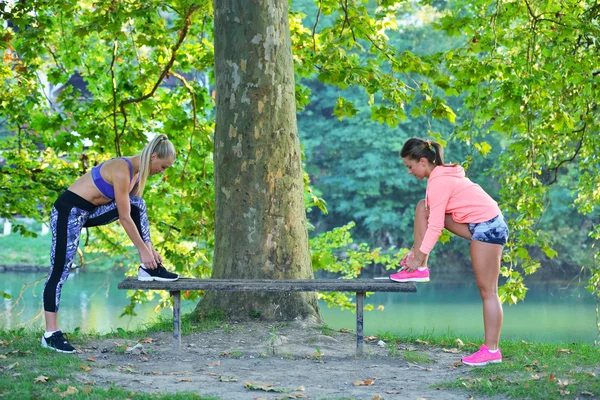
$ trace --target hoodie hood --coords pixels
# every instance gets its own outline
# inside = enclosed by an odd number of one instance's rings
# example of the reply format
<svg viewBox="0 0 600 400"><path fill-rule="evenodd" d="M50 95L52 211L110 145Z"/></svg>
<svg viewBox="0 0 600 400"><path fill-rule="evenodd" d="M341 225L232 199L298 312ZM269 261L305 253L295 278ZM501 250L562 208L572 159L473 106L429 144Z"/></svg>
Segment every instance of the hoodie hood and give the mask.
<svg viewBox="0 0 600 400"><path fill-rule="evenodd" d="M456 165L443 165L441 166L436 166L430 174L428 180L430 181L437 178L442 176L446 177L463 178L465 177L465 172L462 166Z"/></svg>

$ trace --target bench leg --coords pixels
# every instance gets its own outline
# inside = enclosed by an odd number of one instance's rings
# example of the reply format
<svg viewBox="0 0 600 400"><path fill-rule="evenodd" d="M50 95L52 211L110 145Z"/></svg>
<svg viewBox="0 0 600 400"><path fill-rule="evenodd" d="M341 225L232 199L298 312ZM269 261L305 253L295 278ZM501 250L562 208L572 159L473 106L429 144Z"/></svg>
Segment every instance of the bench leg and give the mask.
<svg viewBox="0 0 600 400"><path fill-rule="evenodd" d="M173 297L173 352L179 352L181 348L181 325L180 302L180 291L171 291L170 293Z"/></svg>
<svg viewBox="0 0 600 400"><path fill-rule="evenodd" d="M363 336L363 306L364 302L365 294L364 292L356 292L356 332L357 338L356 351L356 355L362 355L363 351L363 345L364 341Z"/></svg>

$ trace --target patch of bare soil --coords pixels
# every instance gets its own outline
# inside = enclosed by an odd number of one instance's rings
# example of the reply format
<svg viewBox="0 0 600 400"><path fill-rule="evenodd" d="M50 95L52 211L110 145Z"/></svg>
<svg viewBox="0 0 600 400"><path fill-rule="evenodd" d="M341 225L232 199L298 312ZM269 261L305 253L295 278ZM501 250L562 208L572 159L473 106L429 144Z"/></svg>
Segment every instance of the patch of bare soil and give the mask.
<svg viewBox="0 0 600 400"><path fill-rule="evenodd" d="M210 332L196 333L182 338L182 350L178 353L173 353L171 333L152 333L138 341L119 339L105 339L93 341L80 348L82 364L92 367L76 377L82 383L106 387L112 384L135 392L158 393L172 393L189 392L228 400L309 398L314 399L466 399L471 397L465 392L439 389L437 385L471 375L468 367L462 366L459 359L467 354L446 352L443 348L410 344L388 347L376 338L364 344L364 355L355 357L356 338L353 332L326 331L297 322L283 324L253 323L227 324Z"/></svg>

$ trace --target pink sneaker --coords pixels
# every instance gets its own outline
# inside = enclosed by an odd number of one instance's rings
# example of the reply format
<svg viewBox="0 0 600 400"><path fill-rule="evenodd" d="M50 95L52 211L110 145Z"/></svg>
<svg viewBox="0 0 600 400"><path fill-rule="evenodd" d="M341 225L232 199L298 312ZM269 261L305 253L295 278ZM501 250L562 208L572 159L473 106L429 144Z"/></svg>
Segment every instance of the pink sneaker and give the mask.
<svg viewBox="0 0 600 400"><path fill-rule="evenodd" d="M502 362L502 356L500 350L494 353L490 352L489 348L484 344L483 344L477 352L461 360L464 364L472 366L482 366L486 365L490 363L498 363Z"/></svg>
<svg viewBox="0 0 600 400"><path fill-rule="evenodd" d="M412 272L407 272L406 270L402 270L394 274L389 277L392 281L401 282L429 282L429 270L430 269L426 268L423 270L416 269L416 270Z"/></svg>

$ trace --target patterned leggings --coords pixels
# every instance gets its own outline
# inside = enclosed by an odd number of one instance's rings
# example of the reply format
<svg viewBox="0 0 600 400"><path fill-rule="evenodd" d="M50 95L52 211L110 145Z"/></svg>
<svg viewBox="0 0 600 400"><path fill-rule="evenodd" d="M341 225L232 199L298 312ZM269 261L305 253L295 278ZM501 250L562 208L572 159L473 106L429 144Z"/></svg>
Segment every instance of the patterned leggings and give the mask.
<svg viewBox="0 0 600 400"><path fill-rule="evenodd" d="M51 258L51 267L44 287L43 298L44 310L48 312L58 312L62 286L67 279L78 247L81 233L83 228L105 225L115 221L119 218L115 200L100 206L96 206L74 193L67 190L54 203L51 214L50 223L52 233ZM130 196L131 210L131 216L144 242L150 242L150 234L145 202L141 197Z"/></svg>

